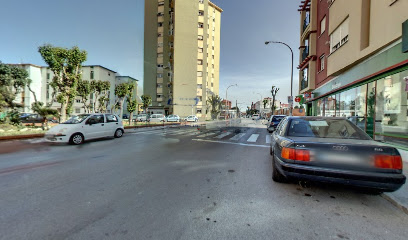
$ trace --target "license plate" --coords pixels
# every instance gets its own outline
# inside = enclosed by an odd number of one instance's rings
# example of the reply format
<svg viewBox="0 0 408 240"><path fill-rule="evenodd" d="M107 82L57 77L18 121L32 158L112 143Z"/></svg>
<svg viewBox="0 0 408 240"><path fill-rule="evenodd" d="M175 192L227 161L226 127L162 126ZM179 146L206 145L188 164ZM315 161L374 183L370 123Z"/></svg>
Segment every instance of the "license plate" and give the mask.
<svg viewBox="0 0 408 240"><path fill-rule="evenodd" d="M356 154L336 153L320 153L322 154L317 154L317 160L320 162L330 163L343 164L357 164L359 165L364 163L364 161L363 157Z"/></svg>

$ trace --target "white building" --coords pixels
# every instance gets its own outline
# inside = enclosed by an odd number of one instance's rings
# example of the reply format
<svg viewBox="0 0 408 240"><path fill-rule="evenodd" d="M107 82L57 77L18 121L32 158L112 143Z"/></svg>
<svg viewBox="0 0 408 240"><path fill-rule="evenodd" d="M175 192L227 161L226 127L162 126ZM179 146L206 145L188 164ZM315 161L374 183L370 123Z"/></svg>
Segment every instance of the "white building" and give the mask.
<svg viewBox="0 0 408 240"><path fill-rule="evenodd" d="M87 65L82 67L82 80L93 80L110 81L110 89L108 92L109 103L107 107L107 111L109 114L115 103L116 98L115 95L115 86L120 83L133 81L135 84L135 89L134 96L137 97L138 80L128 76L121 76L115 71L99 65ZM38 99L37 100L48 104L52 99L53 90L50 84L54 76L53 72L48 67L44 67L32 64L9 64L12 65L21 67L28 71L29 77L32 81L31 85L31 89L35 92ZM22 103L24 107L23 112L32 112L31 107L32 103L35 101L32 93L31 93L26 86L24 90L16 100L16 102ZM79 97L77 97L73 106L73 114L86 113ZM54 100L51 107L60 110L61 104L55 101ZM92 93L89 100L92 101L94 97Z"/></svg>

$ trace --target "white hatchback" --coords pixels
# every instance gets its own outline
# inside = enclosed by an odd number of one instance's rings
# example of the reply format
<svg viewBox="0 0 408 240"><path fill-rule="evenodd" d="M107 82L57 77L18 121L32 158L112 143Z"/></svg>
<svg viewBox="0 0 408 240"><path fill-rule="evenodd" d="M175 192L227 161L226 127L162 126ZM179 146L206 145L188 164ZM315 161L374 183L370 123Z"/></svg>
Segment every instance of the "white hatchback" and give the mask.
<svg viewBox="0 0 408 240"><path fill-rule="evenodd" d="M65 122L55 126L50 129L45 135L45 139L50 142L60 142L69 143L77 145L82 144L86 140L108 137L113 137L118 138L122 137L124 133L124 129L122 121L118 116L113 114L108 114L97 113L93 114L83 114L76 116L71 117L70 119Z"/></svg>
<svg viewBox="0 0 408 240"><path fill-rule="evenodd" d="M166 117L162 114L154 114L150 116L149 121L152 122L164 122L166 121Z"/></svg>
<svg viewBox="0 0 408 240"><path fill-rule="evenodd" d="M197 116L193 115L191 115L187 117L186 120L188 122L198 122L198 120L199 120Z"/></svg>

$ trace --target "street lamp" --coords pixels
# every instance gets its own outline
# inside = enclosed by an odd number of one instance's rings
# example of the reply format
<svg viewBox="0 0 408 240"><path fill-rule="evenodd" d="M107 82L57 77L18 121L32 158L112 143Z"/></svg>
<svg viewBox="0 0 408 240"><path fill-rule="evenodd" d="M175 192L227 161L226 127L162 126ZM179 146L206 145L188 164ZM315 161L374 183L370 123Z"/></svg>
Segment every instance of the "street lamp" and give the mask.
<svg viewBox="0 0 408 240"><path fill-rule="evenodd" d="M227 102L228 102L228 97L227 92L228 94L228 89L233 86L239 86L237 84L233 84L233 85L228 86L226 90L226 101L227 109L228 113L226 114L229 114L229 106Z"/></svg>
<svg viewBox="0 0 408 240"><path fill-rule="evenodd" d="M282 44L286 46L290 49L291 53L292 62L291 73L291 89L290 91L291 95L290 93L291 98L290 109L290 116L292 116L293 100L293 60L294 62L293 57L294 59L293 55L293 51L289 45L283 42L273 41L267 41L266 40L265 45L269 45L267 44L272 43Z"/></svg>

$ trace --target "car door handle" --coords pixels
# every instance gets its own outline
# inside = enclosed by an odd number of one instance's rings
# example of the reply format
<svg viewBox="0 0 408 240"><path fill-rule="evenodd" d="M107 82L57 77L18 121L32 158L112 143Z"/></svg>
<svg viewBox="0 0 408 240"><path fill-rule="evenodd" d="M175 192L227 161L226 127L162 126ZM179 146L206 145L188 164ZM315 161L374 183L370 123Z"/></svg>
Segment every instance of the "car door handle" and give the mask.
<svg viewBox="0 0 408 240"><path fill-rule="evenodd" d="M103 126L104 126L104 124L100 124Z"/></svg>
<svg viewBox="0 0 408 240"><path fill-rule="evenodd" d="M118 123L115 124L118 125Z"/></svg>

